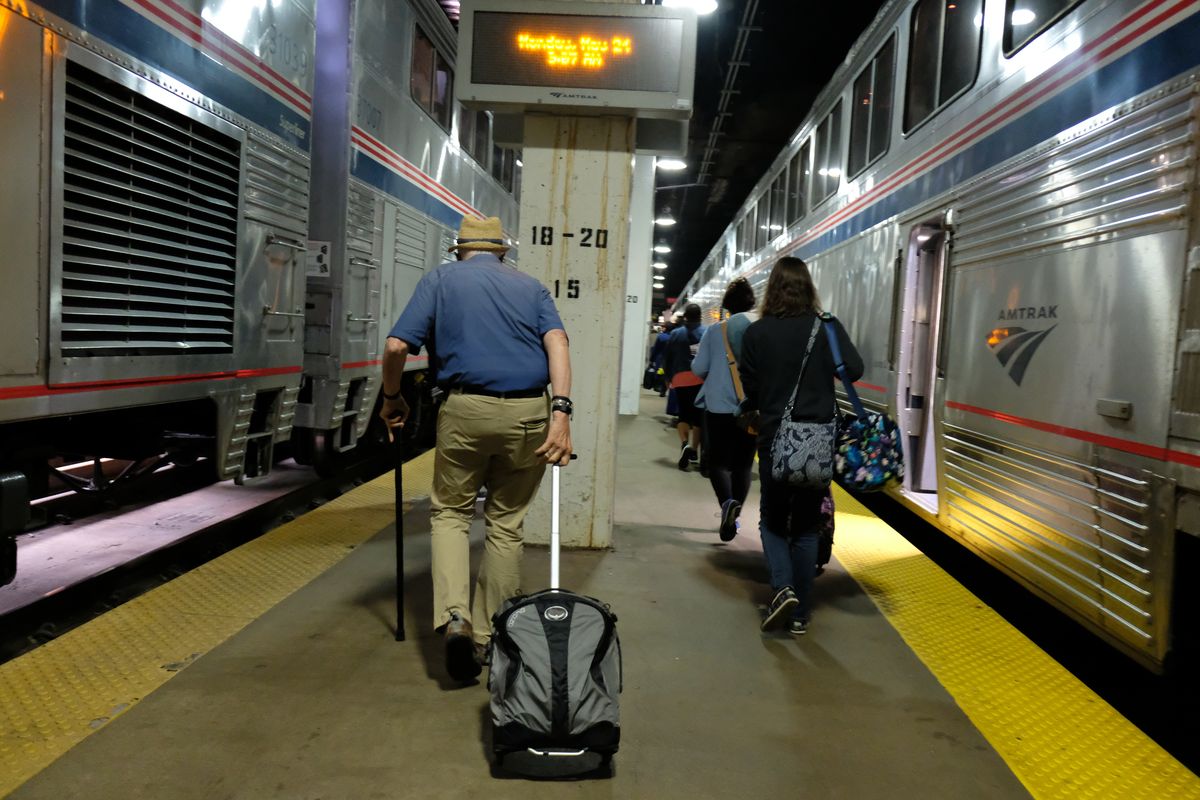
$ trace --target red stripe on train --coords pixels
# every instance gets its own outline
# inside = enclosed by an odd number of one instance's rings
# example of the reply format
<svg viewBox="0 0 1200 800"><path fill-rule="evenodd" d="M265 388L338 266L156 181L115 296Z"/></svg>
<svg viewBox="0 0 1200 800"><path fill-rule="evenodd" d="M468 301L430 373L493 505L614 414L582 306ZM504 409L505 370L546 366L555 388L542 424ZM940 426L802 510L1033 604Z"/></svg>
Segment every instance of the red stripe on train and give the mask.
<svg viewBox="0 0 1200 800"><path fill-rule="evenodd" d="M991 418L1002 422L1091 443L1157 460L1172 462L1194 467L1200 467L1200 455L1165 448L1125 439L1103 435L1059 425L1025 418L1002 412L947 400L945 406L949 408Z"/></svg>
<svg viewBox="0 0 1200 800"><path fill-rule="evenodd" d="M123 389L197 382L274 376L301 373L302 366L248 369L183 375L82 382L59 384L24 386L0 388L0 400L49 396L62 394Z"/></svg>

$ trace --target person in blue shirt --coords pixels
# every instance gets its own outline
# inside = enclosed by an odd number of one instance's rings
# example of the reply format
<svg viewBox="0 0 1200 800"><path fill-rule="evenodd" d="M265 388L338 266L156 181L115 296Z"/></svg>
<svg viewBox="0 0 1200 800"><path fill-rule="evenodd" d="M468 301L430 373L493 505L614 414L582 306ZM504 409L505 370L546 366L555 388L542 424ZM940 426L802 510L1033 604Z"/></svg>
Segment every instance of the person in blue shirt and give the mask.
<svg viewBox="0 0 1200 800"><path fill-rule="evenodd" d="M703 380L692 371L692 363L705 330L701 323L701 308L696 303L688 303L683 314L683 323L671 332L664 350L664 371L670 388L675 392L678 408L676 428L680 439L681 447L677 465L680 470L687 471L690 465L700 463L699 453L703 419L703 409L695 405Z"/></svg>
<svg viewBox="0 0 1200 800"><path fill-rule="evenodd" d="M655 341L651 349L649 361L650 367L655 373L655 384L660 397L666 396L667 385L663 370L665 350L674 323L669 322L664 326L664 330L657 334Z"/></svg>
<svg viewBox="0 0 1200 800"><path fill-rule="evenodd" d="M755 452L755 437L738 426L736 421L740 403L745 397L737 370L737 360L740 356L742 335L757 316L754 310L756 300L754 291L746 278L736 278L726 289L721 304L732 316L718 325L709 326L702 337L696 356L692 363L692 371L704 380L697 402L705 408L703 425L706 436L709 478L721 510L719 534L722 541L731 541L737 533L737 520L749 491Z"/></svg>
<svg viewBox="0 0 1200 800"><path fill-rule="evenodd" d="M428 346L437 382L448 394L438 416L431 508L434 627L443 631L446 663L451 678L466 682L481 672L481 657L490 638L490 620L505 600L519 592L524 519L548 464L567 465L572 451L569 422L571 373L567 335L549 292L540 282L501 261L507 249L498 217L481 220L464 218L454 247L458 260L440 265L422 278L388 337L383 362L383 418L391 431L402 426L410 411L400 391L406 358ZM479 489L488 487L485 505L486 543L472 601L470 596L469 533Z"/></svg>

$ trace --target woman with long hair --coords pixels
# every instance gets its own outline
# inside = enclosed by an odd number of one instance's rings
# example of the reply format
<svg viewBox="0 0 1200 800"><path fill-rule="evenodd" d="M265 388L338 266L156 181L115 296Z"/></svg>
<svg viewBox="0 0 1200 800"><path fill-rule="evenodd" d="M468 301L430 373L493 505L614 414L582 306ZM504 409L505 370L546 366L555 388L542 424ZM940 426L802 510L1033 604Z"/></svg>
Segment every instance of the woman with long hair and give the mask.
<svg viewBox="0 0 1200 800"><path fill-rule="evenodd" d="M704 334L692 366L693 372L705 380L696 401L705 408L703 423L710 481L720 507L719 535L722 541L731 541L737 533L737 520L749 491L755 450L755 438L737 425L737 414L744 395L736 365L745 331L758 317L754 309L756 299L754 291L746 278L736 278L726 289L720 305L732 315L720 324L710 325Z"/></svg>
<svg viewBox="0 0 1200 800"><path fill-rule="evenodd" d="M757 443L760 466L760 534L771 581L772 597L761 629L770 630L786 625L794 636L806 633L811 612L810 599L822 519L821 503L827 491L800 488L772 480L770 446L789 400L795 392L792 417L796 421L829 422L836 412L835 364L825 331L818 329L802 376L801 370L813 328L827 318L835 329L849 380L856 380L863 375L863 361L838 319L823 314L813 278L804 260L785 256L776 263L769 277L759 320L748 327L743 337L739 369L746 397L742 409L760 412Z"/></svg>

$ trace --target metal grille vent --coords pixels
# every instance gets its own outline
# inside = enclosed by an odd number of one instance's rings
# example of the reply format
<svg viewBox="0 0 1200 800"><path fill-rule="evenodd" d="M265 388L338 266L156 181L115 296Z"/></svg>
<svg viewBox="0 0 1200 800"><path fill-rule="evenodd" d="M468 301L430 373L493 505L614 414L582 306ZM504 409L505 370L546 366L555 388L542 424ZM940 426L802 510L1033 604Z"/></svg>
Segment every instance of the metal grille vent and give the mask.
<svg viewBox="0 0 1200 800"><path fill-rule="evenodd" d="M241 143L77 64L68 61L65 104L61 338L63 356L131 356L182 353L208 354L233 352L233 340Z"/></svg>

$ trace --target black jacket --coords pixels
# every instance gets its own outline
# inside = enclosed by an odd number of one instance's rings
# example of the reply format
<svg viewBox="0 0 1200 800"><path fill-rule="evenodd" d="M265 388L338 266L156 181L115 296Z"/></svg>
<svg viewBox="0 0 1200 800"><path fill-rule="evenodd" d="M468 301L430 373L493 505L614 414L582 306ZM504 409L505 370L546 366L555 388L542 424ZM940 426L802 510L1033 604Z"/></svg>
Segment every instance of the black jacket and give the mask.
<svg viewBox="0 0 1200 800"><path fill-rule="evenodd" d="M769 445L778 427L785 407L796 386L805 350L815 317L811 312L798 317L764 317L750 325L744 334L741 357L738 366L746 396L742 410L759 410L762 416L758 441L760 446ZM837 379L832 353L823 325L818 333L793 410L793 420L830 421L835 410L834 385ZM840 348L850 381L861 379L864 369L861 357L838 320L834 317L831 322L837 333Z"/></svg>

